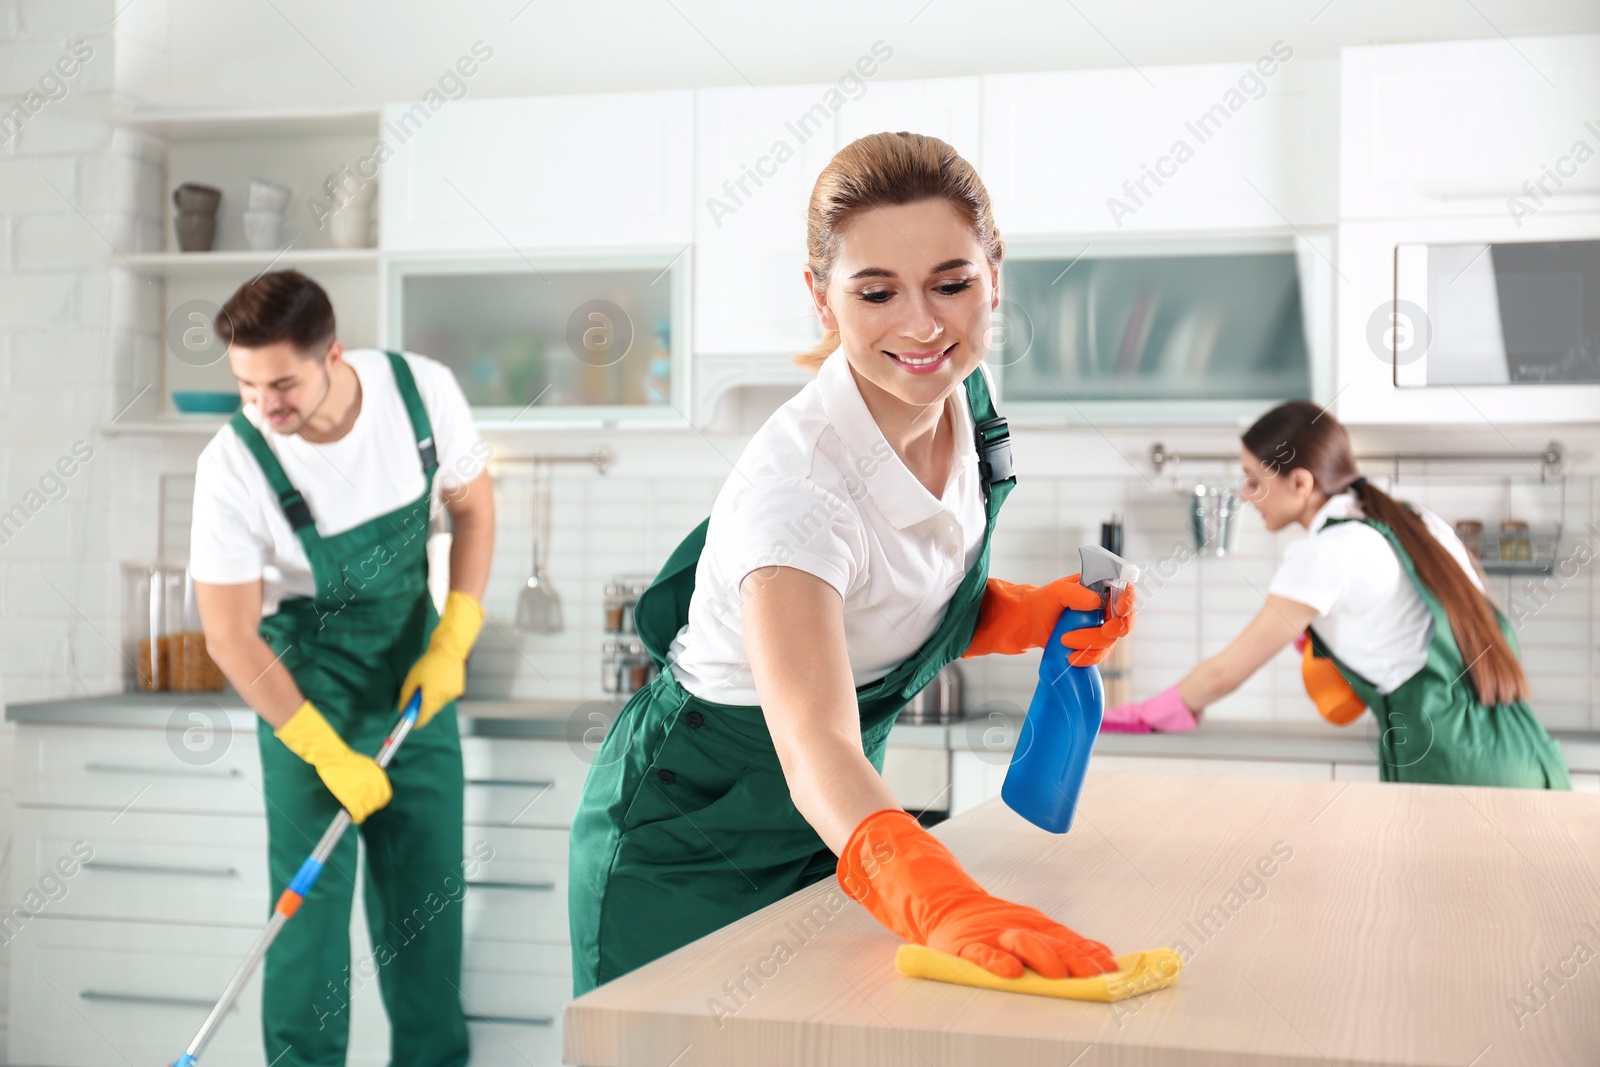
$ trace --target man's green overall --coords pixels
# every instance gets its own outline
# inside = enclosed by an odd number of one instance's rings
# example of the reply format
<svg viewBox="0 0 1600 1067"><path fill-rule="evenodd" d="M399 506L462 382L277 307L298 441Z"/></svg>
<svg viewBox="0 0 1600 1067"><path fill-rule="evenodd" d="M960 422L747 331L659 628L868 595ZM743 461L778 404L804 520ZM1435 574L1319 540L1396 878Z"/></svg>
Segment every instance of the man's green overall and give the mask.
<svg viewBox="0 0 1600 1067"><path fill-rule="evenodd" d="M376 977L391 1026L391 1064L395 1067L461 1067L468 1062L468 1038L460 998L463 894L463 776L456 710L453 702L408 737L388 768L393 800L358 827L366 848L365 910L373 949L371 958L351 961L350 928L357 854L356 835L345 834L313 890L266 954L262 1012L266 1061L278 1067L342 1067L346 1059L351 993ZM401 681L426 648L438 617L427 587L426 543L436 456L430 423L405 359L391 351L389 359L415 434L425 487L418 500L341 533L325 537L258 430L238 413L230 423L257 459L310 561L316 594L286 599L275 614L262 619L259 632L290 672L299 688L352 748L372 756L396 721ZM257 728L269 830L270 902L275 900L341 807L310 766L283 745L263 719Z"/></svg>

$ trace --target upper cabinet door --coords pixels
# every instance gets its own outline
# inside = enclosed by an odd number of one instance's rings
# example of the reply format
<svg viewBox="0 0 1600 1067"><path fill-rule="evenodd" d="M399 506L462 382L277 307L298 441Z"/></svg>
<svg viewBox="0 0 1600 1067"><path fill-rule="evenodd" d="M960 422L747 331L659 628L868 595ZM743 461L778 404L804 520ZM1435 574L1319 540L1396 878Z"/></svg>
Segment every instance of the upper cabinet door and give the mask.
<svg viewBox="0 0 1600 1067"><path fill-rule="evenodd" d="M1337 63L1303 57L1280 41L1252 61L1209 65L997 75L983 77L983 177L994 199L998 225L1003 235L1053 237L1100 233L1163 232L1249 228L1280 231L1307 225L1331 225L1337 220Z"/></svg>
<svg viewBox="0 0 1600 1067"><path fill-rule="evenodd" d="M822 336L802 274L806 259L806 212L813 185L835 151L835 113L853 105L836 84L775 87L710 89L697 92L697 115L694 214L695 269L694 310L695 355L798 354L813 346Z"/></svg>
<svg viewBox="0 0 1600 1067"><path fill-rule="evenodd" d="M391 105L383 110L383 138L394 154L383 168L381 246L388 250L532 250L650 245L687 245L692 239L693 92L681 91L454 101L433 114L423 105Z"/></svg>
<svg viewBox="0 0 1600 1067"><path fill-rule="evenodd" d="M1567 213L1600 211L1600 164L1591 162L1600 139L1600 34L1349 48L1341 56L1341 214L1347 219L1498 215L1516 220L1547 212Z"/></svg>
<svg viewBox="0 0 1600 1067"><path fill-rule="evenodd" d="M841 148L861 136L884 131L906 131L934 136L946 141L982 173L981 142L982 80L977 76L867 83L860 97L842 107L837 117L838 144Z"/></svg>

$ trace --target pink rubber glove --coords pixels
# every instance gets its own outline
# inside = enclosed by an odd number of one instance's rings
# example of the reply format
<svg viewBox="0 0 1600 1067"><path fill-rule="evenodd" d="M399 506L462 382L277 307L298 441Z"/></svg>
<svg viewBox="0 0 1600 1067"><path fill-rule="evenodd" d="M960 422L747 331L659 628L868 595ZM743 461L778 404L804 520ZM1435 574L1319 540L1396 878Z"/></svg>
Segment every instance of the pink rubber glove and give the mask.
<svg viewBox="0 0 1600 1067"><path fill-rule="evenodd" d="M1156 696L1145 701L1131 703L1107 709L1103 717L1101 732L1145 733L1150 732L1181 732L1196 729L1197 721L1193 712L1184 702L1176 684Z"/></svg>

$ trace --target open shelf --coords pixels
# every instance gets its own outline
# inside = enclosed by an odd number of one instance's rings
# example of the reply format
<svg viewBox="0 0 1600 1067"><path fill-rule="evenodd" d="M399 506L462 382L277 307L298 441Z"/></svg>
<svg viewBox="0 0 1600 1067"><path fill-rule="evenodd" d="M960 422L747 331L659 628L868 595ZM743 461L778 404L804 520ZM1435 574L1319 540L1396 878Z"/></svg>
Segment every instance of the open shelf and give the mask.
<svg viewBox="0 0 1600 1067"><path fill-rule="evenodd" d="M377 249L295 249L269 251L235 250L203 252L177 252L143 253L109 257L107 261L113 265L130 265L140 270L164 275L203 274L218 268L255 268L282 267L299 265L323 268L357 268L376 267L379 254Z"/></svg>
<svg viewBox="0 0 1600 1067"><path fill-rule="evenodd" d="M171 142L210 141L250 138L279 138L377 134L381 118L377 108L343 108L292 110L219 110L213 109L129 110L111 116L113 124Z"/></svg>

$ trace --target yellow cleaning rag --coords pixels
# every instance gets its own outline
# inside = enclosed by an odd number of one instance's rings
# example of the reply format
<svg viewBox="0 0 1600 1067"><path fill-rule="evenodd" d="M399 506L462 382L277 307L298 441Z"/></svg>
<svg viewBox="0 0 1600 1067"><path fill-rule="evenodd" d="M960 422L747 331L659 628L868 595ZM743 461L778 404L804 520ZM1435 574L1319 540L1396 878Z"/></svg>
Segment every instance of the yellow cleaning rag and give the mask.
<svg viewBox="0 0 1600 1067"><path fill-rule="evenodd" d="M966 960L921 945L903 944L896 954L896 968L902 975L1002 991L1108 1003L1166 987L1175 983L1183 965L1181 957L1169 947L1117 957L1119 971L1090 977L1049 979L1027 969L1020 978L1000 977Z"/></svg>

